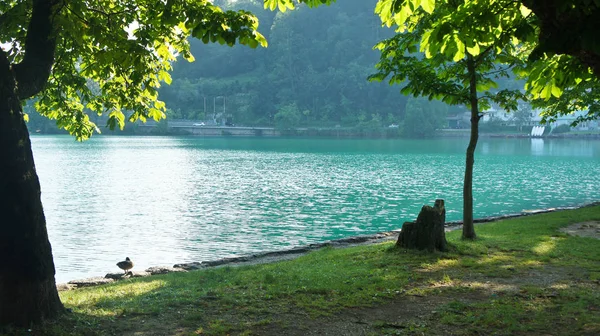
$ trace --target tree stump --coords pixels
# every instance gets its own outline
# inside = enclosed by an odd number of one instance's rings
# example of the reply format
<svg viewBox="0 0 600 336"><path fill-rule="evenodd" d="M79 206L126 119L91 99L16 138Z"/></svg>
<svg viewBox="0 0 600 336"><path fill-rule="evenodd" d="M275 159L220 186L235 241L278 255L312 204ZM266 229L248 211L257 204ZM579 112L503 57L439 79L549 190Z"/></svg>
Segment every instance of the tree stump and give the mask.
<svg viewBox="0 0 600 336"><path fill-rule="evenodd" d="M405 222L402 227L396 245L403 248L433 251L435 250L442 251L447 251L447 244L444 227L445 221L445 211L444 200L438 199L433 207L426 205L423 206L417 218L416 222Z"/></svg>

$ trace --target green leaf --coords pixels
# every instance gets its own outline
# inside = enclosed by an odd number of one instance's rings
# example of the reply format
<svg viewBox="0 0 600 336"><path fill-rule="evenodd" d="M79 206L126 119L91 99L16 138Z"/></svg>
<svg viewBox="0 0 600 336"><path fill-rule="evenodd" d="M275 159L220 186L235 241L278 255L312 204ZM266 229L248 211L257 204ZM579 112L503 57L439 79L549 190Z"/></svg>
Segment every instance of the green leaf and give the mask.
<svg viewBox="0 0 600 336"><path fill-rule="evenodd" d="M426 12L430 14L433 13L433 12L435 8L435 0L421 0L421 6Z"/></svg>
<svg viewBox="0 0 600 336"><path fill-rule="evenodd" d="M291 10L296 9L292 0L264 0L264 8L273 11L276 9L279 9L279 11L284 12L289 9ZM323 3L321 1L307 0L302 0L301 2L305 3L312 7L316 6ZM335 0L329 0L324 3L329 3Z"/></svg>
<svg viewBox="0 0 600 336"><path fill-rule="evenodd" d="M247 45L252 48L256 48L258 45L259 44L257 40L253 39L249 39Z"/></svg>
<svg viewBox="0 0 600 336"><path fill-rule="evenodd" d="M412 10L407 6L403 6L396 16L395 14L394 16L394 20L398 26L403 26L409 17L413 14L413 10Z"/></svg>
<svg viewBox="0 0 600 336"><path fill-rule="evenodd" d="M563 90L557 86L553 85L551 89L551 93L553 97L559 98L562 94Z"/></svg>
<svg viewBox="0 0 600 336"><path fill-rule="evenodd" d="M284 12L287 10L287 7L284 1L278 1L278 7L279 11Z"/></svg>
<svg viewBox="0 0 600 336"><path fill-rule="evenodd" d="M168 85L170 85L172 83L172 79L170 74L167 72L163 70L161 70L158 75L158 79L161 81L163 81Z"/></svg>
<svg viewBox="0 0 600 336"><path fill-rule="evenodd" d="M526 17L530 15L532 11L528 8L525 5L521 4L519 9L522 16L525 17Z"/></svg>
<svg viewBox="0 0 600 336"><path fill-rule="evenodd" d="M391 26L393 14L392 8L394 3L395 3L395 0L379 0L376 5L375 8L375 13L379 15L383 23L385 23L388 27ZM268 0L271 1L273 0ZM401 24L403 23L398 23Z"/></svg>
<svg viewBox="0 0 600 336"><path fill-rule="evenodd" d="M265 9L269 9L272 11L273 11L277 8L278 4L278 0L265 0L264 3L264 7Z"/></svg>
<svg viewBox="0 0 600 336"><path fill-rule="evenodd" d="M540 93L540 98L545 99L549 99L552 95L552 91L553 85L549 85L551 84L544 86Z"/></svg>
<svg viewBox="0 0 600 336"><path fill-rule="evenodd" d="M254 36L256 41L263 47L268 47L268 42L264 36L258 32L255 32Z"/></svg>
<svg viewBox="0 0 600 336"><path fill-rule="evenodd" d="M114 110L109 114L108 125L111 130L114 130L117 125L118 125L121 130L124 128L125 122L125 116L121 110Z"/></svg>
<svg viewBox="0 0 600 336"><path fill-rule="evenodd" d="M407 5L413 11L417 9L421 3L422 0L405 0L405 5Z"/></svg>
<svg viewBox="0 0 600 336"><path fill-rule="evenodd" d="M479 55L480 51L480 48L478 44L474 44L474 46L470 47L467 46L466 49L468 53L474 56L475 56Z"/></svg>
<svg viewBox="0 0 600 336"><path fill-rule="evenodd" d="M195 61L195 57L192 54L188 52L189 53L184 53L183 56L186 61L190 62L190 63Z"/></svg>
<svg viewBox="0 0 600 336"><path fill-rule="evenodd" d="M426 30L426 31L422 33L422 36L420 44L420 50L421 52L425 52L427 51L429 47L432 30ZM430 58L430 56L426 57L429 58Z"/></svg>
<svg viewBox="0 0 600 336"><path fill-rule="evenodd" d="M460 60L464 59L465 55L466 55L465 51L465 47L461 40L456 36L455 36L454 40L456 43L456 47L457 49L455 54L453 57L453 61L456 62L460 61Z"/></svg>
<svg viewBox="0 0 600 336"><path fill-rule="evenodd" d="M155 108L150 108L148 112L148 116L152 118L157 122L166 117L164 113L160 110Z"/></svg>

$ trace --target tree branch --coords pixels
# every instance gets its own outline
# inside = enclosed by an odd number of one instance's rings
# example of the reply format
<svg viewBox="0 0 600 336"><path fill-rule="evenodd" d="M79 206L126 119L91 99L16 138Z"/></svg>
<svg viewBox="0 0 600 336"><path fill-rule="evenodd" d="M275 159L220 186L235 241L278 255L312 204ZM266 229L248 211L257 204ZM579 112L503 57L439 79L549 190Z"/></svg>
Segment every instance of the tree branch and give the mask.
<svg viewBox="0 0 600 336"><path fill-rule="evenodd" d="M492 75L498 73L506 72L507 71L513 67L515 66L513 65L509 65L504 68L495 70L496 71L485 72L487 73L482 73L482 75L487 76Z"/></svg>
<svg viewBox="0 0 600 336"><path fill-rule="evenodd" d="M87 25L89 25L89 24L88 20L87 20L78 13L70 8L68 5L65 5L65 6L69 12L70 12L82 22Z"/></svg>
<svg viewBox="0 0 600 336"><path fill-rule="evenodd" d="M24 46L25 51L23 61L13 66L13 71L17 82L19 99L23 100L31 97L40 92L44 87L50 75L54 59L57 38L56 31L53 20L57 10L56 7L62 0L33 0L31 17L27 31L27 35Z"/></svg>
<svg viewBox="0 0 600 336"><path fill-rule="evenodd" d="M500 6L499 10L495 12L492 12L493 15L497 16L499 15L510 6L513 5L520 6L522 2L521 0L515 0L513 1L508 1L504 6Z"/></svg>
<svg viewBox="0 0 600 336"><path fill-rule="evenodd" d="M477 67L480 63L495 46L495 44L491 44L493 45L488 46L485 50L475 57L475 66Z"/></svg>

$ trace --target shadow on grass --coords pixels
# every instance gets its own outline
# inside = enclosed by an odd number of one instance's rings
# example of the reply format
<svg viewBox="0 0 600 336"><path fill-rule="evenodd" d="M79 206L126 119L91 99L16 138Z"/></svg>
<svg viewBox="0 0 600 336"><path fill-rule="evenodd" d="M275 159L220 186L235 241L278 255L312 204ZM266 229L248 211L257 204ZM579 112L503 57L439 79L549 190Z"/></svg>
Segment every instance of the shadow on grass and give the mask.
<svg viewBox="0 0 600 336"><path fill-rule="evenodd" d="M459 231L447 234L453 248L436 262L423 264L415 270L421 275L420 283L406 293L421 295L435 295L442 292L455 292L460 293L478 291L488 297L484 302L466 303L460 300L459 294L456 301L440 309L437 326L443 325L443 330L449 330L455 327L454 333L460 335L497 333L502 330L501 334L537 334L592 335L600 334L600 290L600 239L572 237L560 232L560 228L575 223L596 220L600 220L600 208L594 207L508 220L479 226L477 228L479 239L475 241L461 241Z"/></svg>
<svg viewBox="0 0 600 336"><path fill-rule="evenodd" d="M443 335L446 330L454 330L456 334L488 334L502 329L507 333L583 333L600 331L600 296L597 282L600 277L600 241L589 238L570 237L559 232L558 228L577 222L600 219L600 206L513 219L477 226L478 240L472 242L460 240L460 231L446 234L453 249L447 253L429 253L397 249L390 243L342 249L326 248L291 261L237 268L229 267L123 281L113 284L61 293L62 301L74 312L55 322L31 331L19 330L14 333L26 335L179 335L193 334L218 335L248 333L268 325L296 325L316 319L328 324L334 314L344 314L347 308L374 309L383 304L412 297L423 298L435 303L435 296L442 293L456 298L432 307L428 317L436 317L419 324L420 332ZM469 302L464 300L468 293L477 294L478 300Z"/></svg>

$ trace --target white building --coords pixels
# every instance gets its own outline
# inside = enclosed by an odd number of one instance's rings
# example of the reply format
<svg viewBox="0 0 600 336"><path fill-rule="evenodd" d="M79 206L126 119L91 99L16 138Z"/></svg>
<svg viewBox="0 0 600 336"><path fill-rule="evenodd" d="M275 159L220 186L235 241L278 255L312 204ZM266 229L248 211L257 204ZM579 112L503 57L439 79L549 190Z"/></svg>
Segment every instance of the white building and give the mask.
<svg viewBox="0 0 600 336"><path fill-rule="evenodd" d="M559 116L556 121L542 125L541 120L540 111L531 109L530 113L531 113L529 120L520 126L550 126L553 128L564 124L569 125L573 122L580 116L584 116L587 112L581 111L576 112L576 113L564 116ZM510 113L496 108L492 108L484 112L481 122L488 122L491 120L498 119L502 121L503 125L510 126L516 126L517 122L514 113ZM596 120L589 121L580 123L575 129L578 130L595 130L600 129L600 121ZM466 121L468 121L470 117L470 113L468 111Z"/></svg>

